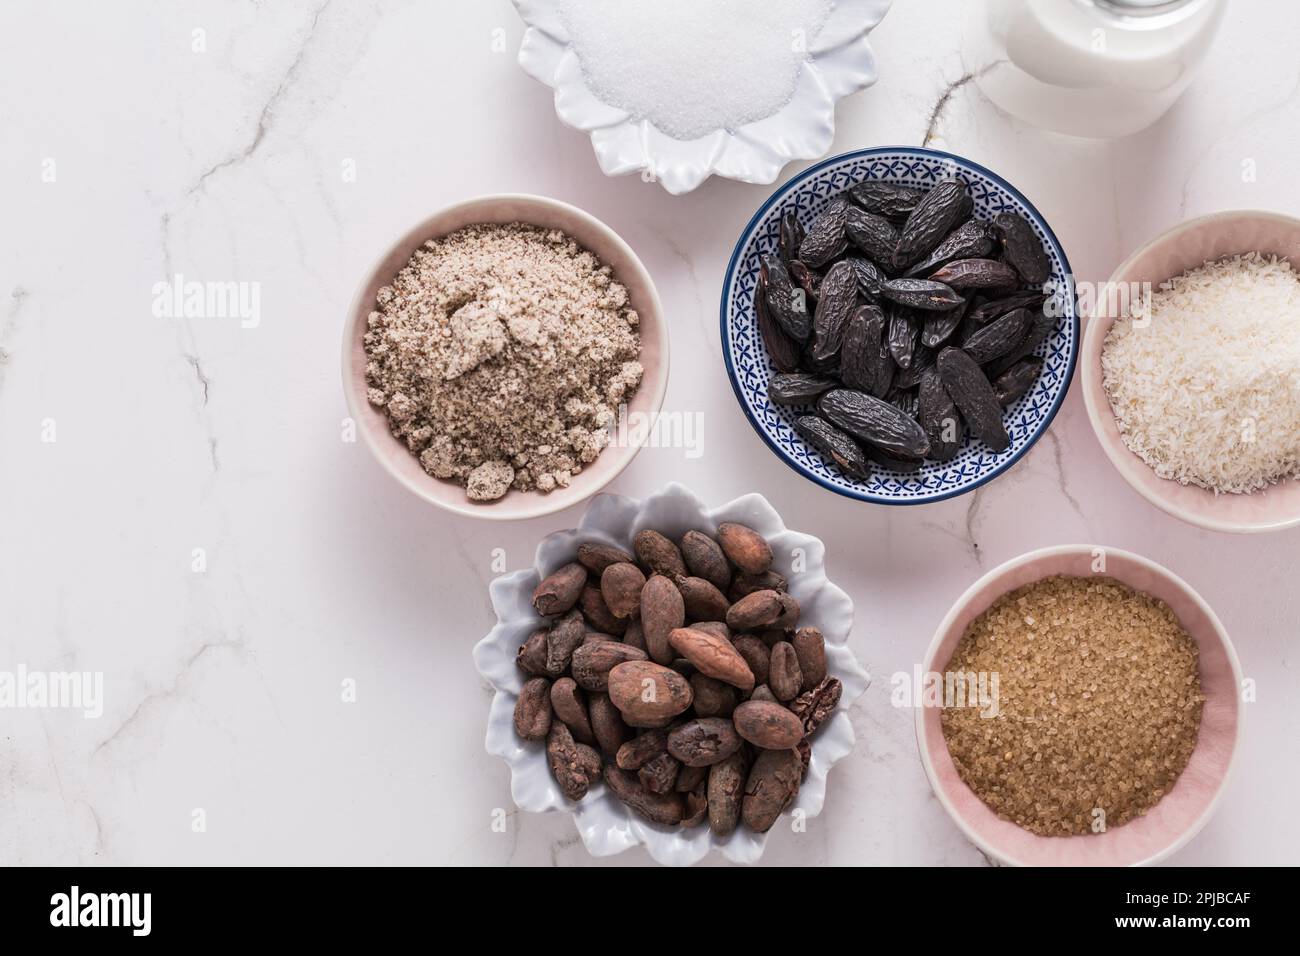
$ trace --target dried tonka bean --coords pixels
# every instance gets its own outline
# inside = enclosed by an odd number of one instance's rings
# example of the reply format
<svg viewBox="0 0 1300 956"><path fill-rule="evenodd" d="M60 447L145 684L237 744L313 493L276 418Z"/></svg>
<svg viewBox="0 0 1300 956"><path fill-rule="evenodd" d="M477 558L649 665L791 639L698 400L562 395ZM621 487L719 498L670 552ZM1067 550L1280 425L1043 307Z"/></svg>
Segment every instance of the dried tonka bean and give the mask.
<svg viewBox="0 0 1300 956"><path fill-rule="evenodd" d="M1033 323L1033 315L1026 309L1017 309L1000 317L972 334L962 345L962 351L966 352L977 364L985 364L1010 353L1021 344L1029 333Z"/></svg>
<svg viewBox="0 0 1300 956"><path fill-rule="evenodd" d="M918 277L923 276L954 260L985 257L995 248L988 224L974 219L969 219L946 237L929 256L915 265L904 274L908 277Z"/></svg>
<svg viewBox="0 0 1300 956"><path fill-rule="evenodd" d="M783 333L800 345L806 343L812 331L812 315L805 292L795 284L784 264L778 259L768 259L762 278L767 291L766 304L768 311Z"/></svg>
<svg viewBox="0 0 1300 956"><path fill-rule="evenodd" d="M1047 298L1044 294L1036 292L1019 292L981 304L971 309L967 316L973 328L977 328L985 325L1002 315L1019 308L1038 309Z"/></svg>
<svg viewBox="0 0 1300 956"><path fill-rule="evenodd" d="M810 303L815 307L816 301L820 295L822 276L813 270L800 260L794 260L788 267L792 279L805 294L805 302Z"/></svg>
<svg viewBox="0 0 1300 956"><path fill-rule="evenodd" d="M900 278L890 280L882 285L882 295L891 301L904 306L929 311L947 311L963 304L964 300L960 294L950 287L940 282L926 279Z"/></svg>
<svg viewBox="0 0 1300 956"><path fill-rule="evenodd" d="M845 224L849 207L848 197L838 196L829 201L826 207L810 224L800 245L798 258L810 266L817 268L829 262L843 251L846 245L845 234Z"/></svg>
<svg viewBox="0 0 1300 956"><path fill-rule="evenodd" d="M799 248L803 241L805 233L796 210L788 210L783 215L780 222L778 243L781 256L788 268L796 260Z"/></svg>
<svg viewBox="0 0 1300 956"><path fill-rule="evenodd" d="M1036 382L1041 372L1042 360L1035 357L1031 357L1019 361L995 380L993 384L995 394L1000 405L1006 408L1025 395Z"/></svg>
<svg viewBox="0 0 1300 956"><path fill-rule="evenodd" d="M921 344L930 349L938 348L951 338L961 324L965 311L965 303L947 311L927 313L921 331L920 340Z"/></svg>
<svg viewBox="0 0 1300 956"><path fill-rule="evenodd" d="M930 275L930 280L942 283L954 289L966 290L973 289L1011 289L1020 283L1016 271L1005 263L996 260L981 258L956 260L948 263Z"/></svg>
<svg viewBox="0 0 1300 956"><path fill-rule="evenodd" d="M1026 283L1039 286L1046 282L1050 273L1049 261L1042 243L1027 220L1016 213L1004 212L995 217L994 225L999 235L1005 260Z"/></svg>
<svg viewBox="0 0 1300 956"><path fill-rule="evenodd" d="M891 261L894 271L902 271L934 250L964 214L968 197L963 184L954 179L936 185L920 200L909 215L900 233L900 238Z"/></svg>
<svg viewBox="0 0 1300 956"><path fill-rule="evenodd" d="M852 435L892 455L905 459L922 459L929 452L929 441L920 425L889 403L870 395L845 389L840 389L825 394L819 404L820 412L835 425Z"/></svg>
<svg viewBox="0 0 1300 956"><path fill-rule="evenodd" d="M837 387L837 383L834 379L805 372L794 372L773 376L768 387L768 396L774 403L784 405L801 405L813 403L823 393Z"/></svg>
<svg viewBox="0 0 1300 956"><path fill-rule="evenodd" d="M885 182L869 181L851 187L848 191L849 198L868 211L893 220L905 220L926 195L924 191L905 186Z"/></svg>
<svg viewBox="0 0 1300 956"><path fill-rule="evenodd" d="M932 367L923 374L920 385L918 399L918 413L919 421L930 441L929 458L939 462L949 461L960 451L964 428L957 409L943 385L937 369Z"/></svg>
<svg viewBox="0 0 1300 956"><path fill-rule="evenodd" d="M862 447L847 434L819 416L809 415L796 419L795 426L797 433L816 450L836 464L839 469L849 476L865 480L870 477L870 466Z"/></svg>
<svg viewBox="0 0 1300 956"><path fill-rule="evenodd" d="M779 371L788 372L798 368L799 360L799 347L782 329L772 315L767 304L767 294L765 285L761 285L755 294L755 303L756 319L760 335L773 364Z"/></svg>
<svg viewBox="0 0 1300 956"><path fill-rule="evenodd" d="M887 335L887 344L890 355L896 365L903 370L909 369L913 362L919 342L920 322L904 309L895 308L890 311Z"/></svg>
<svg viewBox="0 0 1300 956"><path fill-rule="evenodd" d="M869 259L879 263L888 263L898 243L899 235L898 230L885 218L852 205L846 214L845 231L850 241Z"/></svg>
<svg viewBox="0 0 1300 956"><path fill-rule="evenodd" d="M963 351L950 347L941 352L936 362L941 380L950 397L961 413L972 434L984 442L995 452L1005 451L1010 442L1002 420L1002 409L997 400L992 386L977 363Z"/></svg>
<svg viewBox="0 0 1300 956"><path fill-rule="evenodd" d="M822 283L813 323L813 338L809 350L810 357L817 361L827 360L838 354L841 346L845 324L857 305L857 280L852 267L847 262L838 262L830 269Z"/></svg>
<svg viewBox="0 0 1300 956"><path fill-rule="evenodd" d="M991 380L999 377L1022 359L1029 356L1052 335L1056 328L1056 319L1042 312L1034 313L1030 330L1024 340L1014 349L1006 355L1001 357L986 367L986 374Z"/></svg>
<svg viewBox="0 0 1300 956"><path fill-rule="evenodd" d="M851 257L843 261L848 262L853 269L857 280L859 291L866 297L873 300L881 297L883 284L888 280L888 276L874 263L866 259L857 257Z"/></svg>

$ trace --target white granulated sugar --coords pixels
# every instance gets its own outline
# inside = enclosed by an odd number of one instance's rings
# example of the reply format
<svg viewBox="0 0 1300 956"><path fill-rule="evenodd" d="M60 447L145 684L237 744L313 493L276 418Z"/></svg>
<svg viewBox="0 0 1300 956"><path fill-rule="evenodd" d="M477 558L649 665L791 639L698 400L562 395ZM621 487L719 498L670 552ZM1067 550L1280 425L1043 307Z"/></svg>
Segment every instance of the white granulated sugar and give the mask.
<svg viewBox="0 0 1300 956"><path fill-rule="evenodd" d="M1151 297L1150 308L1134 307L1132 318L1118 319L1106 337L1102 358L1103 382L1125 443L1162 477L1220 492L1247 493L1300 474L1300 279L1285 260L1252 254L1205 264L1161 286Z"/></svg>
<svg viewBox="0 0 1300 956"><path fill-rule="evenodd" d="M648 120L666 136L691 141L720 129L733 129L774 114L792 98L806 53L832 10L832 0L559 0L559 11L592 92L603 102L627 111L638 120Z"/></svg>

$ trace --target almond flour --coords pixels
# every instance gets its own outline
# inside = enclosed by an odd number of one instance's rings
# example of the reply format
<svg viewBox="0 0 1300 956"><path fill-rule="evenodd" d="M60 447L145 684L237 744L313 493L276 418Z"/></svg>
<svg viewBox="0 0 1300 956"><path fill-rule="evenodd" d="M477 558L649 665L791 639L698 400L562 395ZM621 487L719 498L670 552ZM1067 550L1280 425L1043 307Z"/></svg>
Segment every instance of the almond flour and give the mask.
<svg viewBox="0 0 1300 956"><path fill-rule="evenodd" d="M1112 579L1054 576L1005 594L971 624L945 669L950 673L998 674L998 714L990 717L973 707L945 706L941 725L952 759L963 781L999 816L1039 835L1062 836L1100 832L1100 827L1116 827L1148 811L1173 787L1195 748L1204 700L1199 679L1197 647L1165 603Z"/></svg>
<svg viewBox="0 0 1300 956"><path fill-rule="evenodd" d="M630 307L626 288L613 279L610 269L563 232L516 223L473 225L424 244L388 286L379 289L364 338L370 403L385 410L392 432L407 445L430 475L462 484L471 500L492 501L511 490L547 492L565 486L607 446L618 407L637 389L642 376L637 312Z"/></svg>

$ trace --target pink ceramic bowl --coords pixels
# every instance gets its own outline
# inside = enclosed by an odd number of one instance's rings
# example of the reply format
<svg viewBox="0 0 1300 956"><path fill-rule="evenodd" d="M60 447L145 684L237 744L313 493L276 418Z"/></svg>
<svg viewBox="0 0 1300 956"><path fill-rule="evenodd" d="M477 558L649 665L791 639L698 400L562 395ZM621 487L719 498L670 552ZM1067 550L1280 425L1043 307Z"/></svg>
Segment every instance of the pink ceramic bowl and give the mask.
<svg viewBox="0 0 1300 956"><path fill-rule="evenodd" d="M916 726L922 763L937 797L965 835L992 859L1011 865L1129 866L1156 863L1182 847L1205 825L1220 800L1238 741L1240 666L1230 641L1214 612L1188 584L1164 568L1138 555L1110 548L1101 549L1088 545L1066 545L1034 551L990 571L961 596L942 622L922 664L923 673L942 672L970 623L1006 592L1054 574L1089 576L1098 554L1104 552L1106 575L1167 602L1199 648L1201 685L1206 698L1197 744L1188 764L1171 791L1145 815L1104 833L1073 837L1042 837L996 816L960 778L942 734L940 708L917 707Z"/></svg>
<svg viewBox="0 0 1300 956"><path fill-rule="evenodd" d="M628 465L640 448L635 444L611 445L568 486L549 493L511 491L497 501L486 503L471 502L460 485L427 475L409 449L392 435L385 415L367 401L363 337L378 289L389 283L425 240L446 235L469 224L521 222L564 231L613 270L615 276L628 290L632 307L639 311L643 381L628 405L629 415L658 413L666 393L669 365L668 331L652 278L631 248L609 226L574 206L543 197L517 194L479 197L451 206L417 224L389 247L365 276L348 312L343 345L343 383L348 406L363 440L384 469L408 490L443 509L465 516L502 520L532 518L559 511L591 497L607 485Z"/></svg>
<svg viewBox="0 0 1300 956"><path fill-rule="evenodd" d="M1130 485L1157 507L1187 522L1211 530L1229 532L1265 532L1300 525L1300 481L1288 480L1249 495L1220 494L1160 477L1124 444L1102 382L1101 357L1104 339L1117 316L1100 314L1087 318L1080 362L1083 395L1091 424L1107 456ZM1154 287L1208 261L1255 251L1286 257L1300 267L1300 219L1264 211L1236 211L1215 214L1182 223L1143 246L1118 268L1109 281L1117 288L1120 284L1148 282Z"/></svg>

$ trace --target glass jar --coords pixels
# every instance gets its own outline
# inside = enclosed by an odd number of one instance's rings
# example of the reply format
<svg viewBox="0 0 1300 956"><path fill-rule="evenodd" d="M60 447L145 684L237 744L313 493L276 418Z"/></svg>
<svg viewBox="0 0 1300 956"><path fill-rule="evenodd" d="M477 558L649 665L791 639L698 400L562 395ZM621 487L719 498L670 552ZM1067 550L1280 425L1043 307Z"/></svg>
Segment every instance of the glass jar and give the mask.
<svg viewBox="0 0 1300 956"><path fill-rule="evenodd" d="M1085 137L1115 138L1133 134L1158 120L1186 89L1209 48L1226 8L1226 0L973 0L969 3L962 50L965 64L984 93L1005 112L1040 127Z"/></svg>

